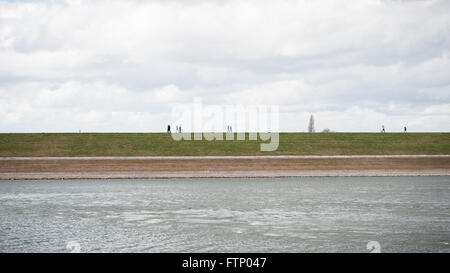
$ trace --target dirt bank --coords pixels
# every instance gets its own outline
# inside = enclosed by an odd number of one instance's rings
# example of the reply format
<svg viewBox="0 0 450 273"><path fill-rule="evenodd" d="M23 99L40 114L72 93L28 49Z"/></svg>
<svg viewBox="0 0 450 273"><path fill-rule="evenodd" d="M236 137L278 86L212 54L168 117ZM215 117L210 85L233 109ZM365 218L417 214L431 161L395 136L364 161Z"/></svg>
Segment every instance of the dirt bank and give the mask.
<svg viewBox="0 0 450 273"><path fill-rule="evenodd" d="M450 175L450 155L435 155L403 156L279 156L223 157L219 156L213 157L115 157L51 158L47 157L21 158L0 158L0 179L53 179L86 178L159 178L182 177L272 177L295 176L383 176Z"/></svg>

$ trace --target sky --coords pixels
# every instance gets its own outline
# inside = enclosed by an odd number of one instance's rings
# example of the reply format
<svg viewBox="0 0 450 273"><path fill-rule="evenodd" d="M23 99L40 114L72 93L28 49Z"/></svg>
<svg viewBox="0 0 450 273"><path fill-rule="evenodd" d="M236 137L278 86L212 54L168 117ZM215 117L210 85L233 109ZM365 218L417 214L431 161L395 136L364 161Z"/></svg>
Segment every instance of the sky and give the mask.
<svg viewBox="0 0 450 273"><path fill-rule="evenodd" d="M307 132L309 116L314 114L316 131L327 128L337 132L379 132L383 124L388 132L401 132L406 125L411 132L450 132L450 0L287 0L283 1L243 0L169 0L85 1L81 0L51 1L0 1L0 132L162 132L173 119L173 105L191 103L199 97L205 105L279 105L279 131Z"/></svg>

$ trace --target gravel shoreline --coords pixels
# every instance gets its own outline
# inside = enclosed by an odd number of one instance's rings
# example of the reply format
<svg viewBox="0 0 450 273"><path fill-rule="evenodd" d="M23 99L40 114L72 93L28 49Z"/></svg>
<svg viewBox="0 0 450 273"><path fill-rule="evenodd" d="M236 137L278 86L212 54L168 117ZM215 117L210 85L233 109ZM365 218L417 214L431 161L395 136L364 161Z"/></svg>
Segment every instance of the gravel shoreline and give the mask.
<svg viewBox="0 0 450 273"><path fill-rule="evenodd" d="M188 156L166 157L28 157L6 157L0 158L0 180L13 180L64 179L130 179L163 178L239 177L310 177L333 176L450 176L450 155L357 155L355 156L204 156L196 157Z"/></svg>
<svg viewBox="0 0 450 273"><path fill-rule="evenodd" d="M139 172L135 173L125 172L113 172L67 173L0 173L0 180L51 180L74 179L141 179L164 178L234 178L279 177L383 177L406 176L450 176L450 169L434 169L430 170L357 170L313 171L249 171L217 172L197 171L189 172Z"/></svg>

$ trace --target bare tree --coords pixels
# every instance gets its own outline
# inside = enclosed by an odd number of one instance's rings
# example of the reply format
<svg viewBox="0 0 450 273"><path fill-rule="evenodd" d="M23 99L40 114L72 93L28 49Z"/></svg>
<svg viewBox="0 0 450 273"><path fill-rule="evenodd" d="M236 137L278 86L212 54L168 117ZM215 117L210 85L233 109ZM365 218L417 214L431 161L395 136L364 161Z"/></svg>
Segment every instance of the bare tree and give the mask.
<svg viewBox="0 0 450 273"><path fill-rule="evenodd" d="M314 117L315 116L311 115L309 120L308 131L310 133L311 133L315 132L314 121Z"/></svg>

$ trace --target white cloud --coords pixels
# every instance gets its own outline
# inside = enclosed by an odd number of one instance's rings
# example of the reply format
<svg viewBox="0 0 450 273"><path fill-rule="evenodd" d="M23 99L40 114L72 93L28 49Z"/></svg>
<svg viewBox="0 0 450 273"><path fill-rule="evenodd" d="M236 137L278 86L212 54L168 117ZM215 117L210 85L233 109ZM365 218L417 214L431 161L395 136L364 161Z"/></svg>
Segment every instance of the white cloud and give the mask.
<svg viewBox="0 0 450 273"><path fill-rule="evenodd" d="M302 79L297 80L284 80L275 82L271 82L254 85L240 87L240 91L233 92L223 95L223 101L228 104L240 104L244 105L253 104L268 104L288 105L294 103L306 104L307 102L311 102L311 97L314 95L311 87L304 83Z"/></svg>
<svg viewBox="0 0 450 273"><path fill-rule="evenodd" d="M175 86L170 85L155 89L142 92L138 92L102 82L87 83L67 82L60 84L55 84L38 82L34 83L17 84L0 88L0 102L2 106L0 114L0 126L3 132L18 131L25 132L40 131L76 131L80 130L89 131L157 131L163 128L161 121L168 120L171 116L166 113L170 110L168 105L186 100L186 94Z"/></svg>
<svg viewBox="0 0 450 273"><path fill-rule="evenodd" d="M358 0L339 1L335 0L225 1L105 1L51 1L0 2L0 131L61 131L83 126L86 130L137 131L151 121L150 131L165 128L169 116L171 103L190 100L197 95L203 97L205 103L221 104L238 103L280 104L284 119L280 121L281 130L303 130L308 121L302 118L314 112L318 123L335 130L364 131L391 122L396 126L411 121L418 130L449 130L450 114L445 109L450 103L450 2L445 0L404 1Z"/></svg>

